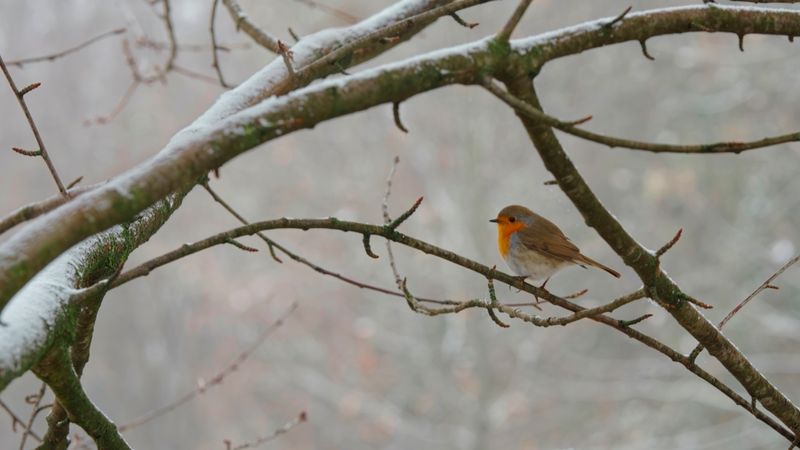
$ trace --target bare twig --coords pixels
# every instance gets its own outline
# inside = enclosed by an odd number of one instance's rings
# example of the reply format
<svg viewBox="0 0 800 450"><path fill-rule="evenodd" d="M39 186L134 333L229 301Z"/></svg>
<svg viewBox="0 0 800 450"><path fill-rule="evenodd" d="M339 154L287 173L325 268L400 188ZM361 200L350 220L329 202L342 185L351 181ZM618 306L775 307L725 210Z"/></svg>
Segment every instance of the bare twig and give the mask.
<svg viewBox="0 0 800 450"><path fill-rule="evenodd" d="M9 416L11 417L12 421L12 431L16 433L17 425L18 425L22 428L24 433L29 435L37 441L41 443L41 437L36 433L32 430L26 426L25 422L18 416L0 399L0 408L4 409Z"/></svg>
<svg viewBox="0 0 800 450"><path fill-rule="evenodd" d="M194 71L183 67L176 64L172 64L172 72L185 76L185 77L201 81L211 84L215 85L219 85L219 79L200 73Z"/></svg>
<svg viewBox="0 0 800 450"><path fill-rule="evenodd" d="M307 415L305 411L303 411L294 419L281 427L268 436L262 437L252 442L246 443L233 447L231 446L231 442L227 440L225 442L226 446L226 450L242 450L255 447L267 443L288 432L293 428L301 423L307 421Z"/></svg>
<svg viewBox="0 0 800 450"><path fill-rule="evenodd" d="M274 260L280 263L282 262L275 252L276 249L283 253L291 259L310 268L318 273L332 277L344 282L362 289L370 290L392 296L403 297L401 293L359 281L324 268L293 252L260 232L254 234L264 241L268 246L270 253ZM217 203L218 203L238 220L245 225L250 225L248 221L206 183L202 185ZM422 302L446 305L454 305L460 303L452 300L442 300L426 298L418 298ZM134 278L127 278L125 282L129 281ZM138 271L134 269L130 271L134 273ZM145 262L143 266L149 263Z"/></svg>
<svg viewBox="0 0 800 450"><path fill-rule="evenodd" d="M219 0L213 0L211 11L209 28L211 41L212 65L216 72L221 86L225 88L230 88L231 86L226 83L223 76L218 57L218 50L221 48L217 45L215 27L215 20L217 8Z"/></svg>
<svg viewBox="0 0 800 450"><path fill-rule="evenodd" d="M632 7L633 6L628 6L625 10L613 19L607 23L603 24L603 28L608 29L612 28L613 26L614 25L623 20L626 15L631 11Z"/></svg>
<svg viewBox="0 0 800 450"><path fill-rule="evenodd" d="M289 46L282 41L278 39L278 52L282 59L286 67L290 77L295 77L295 70L293 66L293 52L291 51Z"/></svg>
<svg viewBox="0 0 800 450"><path fill-rule="evenodd" d="M521 0L514 12L502 29L497 33L496 40L502 42L508 42L508 40L524 14L532 2L532 0Z"/></svg>
<svg viewBox="0 0 800 450"><path fill-rule="evenodd" d="M312 8L318 9L326 13L334 16L340 19L349 24L353 24L359 21L360 18L340 9L332 7L323 3L313 0L295 0L300 3L304 4Z"/></svg>
<svg viewBox="0 0 800 450"><path fill-rule="evenodd" d="M25 426L25 430L31 430L34 422L37 416L41 411L40 405L45 393L47 385L43 382L37 394L34 394L25 400L32 404L32 411L27 423ZM29 433L23 433L22 437L20 441L19 450L24 450Z"/></svg>
<svg viewBox="0 0 800 450"><path fill-rule="evenodd" d="M243 351L229 364L208 380L198 384L196 388L167 405L156 409L118 427L120 432L132 429L142 425L172 411L202 394L209 388L221 384L226 377L237 370L252 354L261 345L273 334L297 308L297 303L293 302L286 312L281 315L265 329L261 333L257 339L248 347Z"/></svg>
<svg viewBox="0 0 800 450"><path fill-rule="evenodd" d="M489 79L483 81L484 87L501 100L525 116L572 135L608 146L612 148L618 147L655 152L688 153L740 153L744 151L772 146L784 143L800 141L800 132L765 138L760 140L747 142L723 142L710 144L690 145L675 145L644 142L618 138L599 134L584 130L575 126L573 122L566 122L553 117L527 104L501 88Z"/></svg>
<svg viewBox="0 0 800 450"><path fill-rule="evenodd" d="M662 256L674 246L678 242L682 235L683 230L681 227L672 239L659 249L655 254L656 258L660 258Z"/></svg>
<svg viewBox="0 0 800 450"><path fill-rule="evenodd" d="M236 29L244 32L249 36L257 43L266 49L276 53L280 52L278 43L278 39L267 33L254 24L244 12L236 0L221 0L227 8L232 18L236 25Z"/></svg>
<svg viewBox="0 0 800 450"><path fill-rule="evenodd" d="M16 97L19 104L25 115L39 148L40 155L44 160L57 186L60 193L66 197L67 193L54 165L51 160L44 144L43 140L32 116L24 99L24 92L18 90L1 56L0 57L0 66L6 78L11 89Z"/></svg>
<svg viewBox="0 0 800 450"><path fill-rule="evenodd" d="M161 0L163 7L163 13L162 18L166 27L169 45L169 55L164 67L163 73L166 73L172 70L174 62L177 57L177 51L178 45L176 39L171 13L171 7L170 0Z"/></svg>
<svg viewBox="0 0 800 450"><path fill-rule="evenodd" d="M717 327L720 329L736 314L748 303L764 290L769 289L780 289L771 283L789 268L800 260L800 255L798 255L788 261L774 273L748 296L734 307L719 323ZM703 349L702 345L698 344L689 355L689 359L694 361Z"/></svg>
<svg viewBox="0 0 800 450"><path fill-rule="evenodd" d="M478 26L480 24L477 22L468 22L461 18L459 14L455 12L454 12L449 15L461 26L471 29L472 29Z"/></svg>
<svg viewBox="0 0 800 450"><path fill-rule="evenodd" d="M84 42L75 46L62 51L41 56L13 60L6 62L10 66L16 66L21 67L26 64L48 61L53 61L60 58L80 50L106 38L121 34L125 32L127 28L118 28L101 34L91 38Z"/></svg>
<svg viewBox="0 0 800 450"><path fill-rule="evenodd" d="M112 111L107 114L96 117L93 119L89 119L83 123L89 126L93 122L99 125L105 124L115 119L125 108L136 90L140 84L140 80L135 78L130 84Z"/></svg>

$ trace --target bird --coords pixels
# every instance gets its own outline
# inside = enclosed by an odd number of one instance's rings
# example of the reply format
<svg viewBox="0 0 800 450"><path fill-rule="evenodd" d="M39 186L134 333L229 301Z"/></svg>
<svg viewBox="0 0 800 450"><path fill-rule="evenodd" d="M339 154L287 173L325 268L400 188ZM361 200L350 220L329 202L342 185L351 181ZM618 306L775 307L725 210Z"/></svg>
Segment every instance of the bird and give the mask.
<svg viewBox="0 0 800 450"><path fill-rule="evenodd" d="M545 280L539 288L543 288L555 273L568 266L577 265L585 268L589 266L603 270L616 278L620 278L620 273L584 255L554 223L523 206L511 205L504 208L490 221L497 224L499 252L511 270L523 280L530 278L534 280Z"/></svg>

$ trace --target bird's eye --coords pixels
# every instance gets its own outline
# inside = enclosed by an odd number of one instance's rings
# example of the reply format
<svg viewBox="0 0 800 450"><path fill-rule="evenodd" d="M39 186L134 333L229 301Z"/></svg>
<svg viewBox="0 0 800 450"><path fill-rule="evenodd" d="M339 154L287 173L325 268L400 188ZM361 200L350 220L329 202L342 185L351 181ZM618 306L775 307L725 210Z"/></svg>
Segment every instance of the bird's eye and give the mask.
<svg viewBox="0 0 800 450"><path fill-rule="evenodd" d="M516 221L516 218L514 217L510 217L509 219L509 223L510 222L512 223Z"/></svg>

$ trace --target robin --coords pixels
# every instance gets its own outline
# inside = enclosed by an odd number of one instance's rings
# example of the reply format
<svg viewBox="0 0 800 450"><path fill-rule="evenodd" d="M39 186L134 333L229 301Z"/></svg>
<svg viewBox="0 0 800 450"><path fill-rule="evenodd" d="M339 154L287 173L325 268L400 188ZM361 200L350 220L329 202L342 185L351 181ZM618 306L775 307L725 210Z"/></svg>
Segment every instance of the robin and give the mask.
<svg viewBox="0 0 800 450"><path fill-rule="evenodd" d="M544 288L549 278L562 268L576 264L582 267L590 266L601 269L618 278L620 274L614 270L581 254L579 250L554 223L524 207L519 205L511 205L501 209L496 218L489 221L497 224L499 252L513 272L519 275L521 279L531 278L535 280L545 280L540 287Z"/></svg>

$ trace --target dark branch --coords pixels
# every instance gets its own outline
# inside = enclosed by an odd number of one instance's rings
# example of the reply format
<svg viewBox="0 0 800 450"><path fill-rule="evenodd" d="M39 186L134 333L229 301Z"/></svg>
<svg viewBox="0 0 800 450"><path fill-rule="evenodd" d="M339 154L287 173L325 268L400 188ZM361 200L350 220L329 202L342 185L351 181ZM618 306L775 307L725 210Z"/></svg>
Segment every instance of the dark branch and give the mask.
<svg viewBox="0 0 800 450"><path fill-rule="evenodd" d="M4 74L12 91L17 99L20 106L24 113L36 141L39 147L38 155L29 154L19 149L15 149L15 151L31 156L41 156L44 160L57 186L60 193L65 196L67 195L66 191L53 163L50 158L39 131L24 99L24 93L36 88L39 84L35 83L27 87L25 92L18 90L1 56L0 58L0 68Z"/></svg>
<svg viewBox="0 0 800 450"><path fill-rule="evenodd" d="M48 61L53 61L60 58L80 50L106 38L121 34L125 32L127 28L118 28L98 35L82 43L59 52L41 56L20 59L8 61L6 64L21 67L26 64Z"/></svg>

